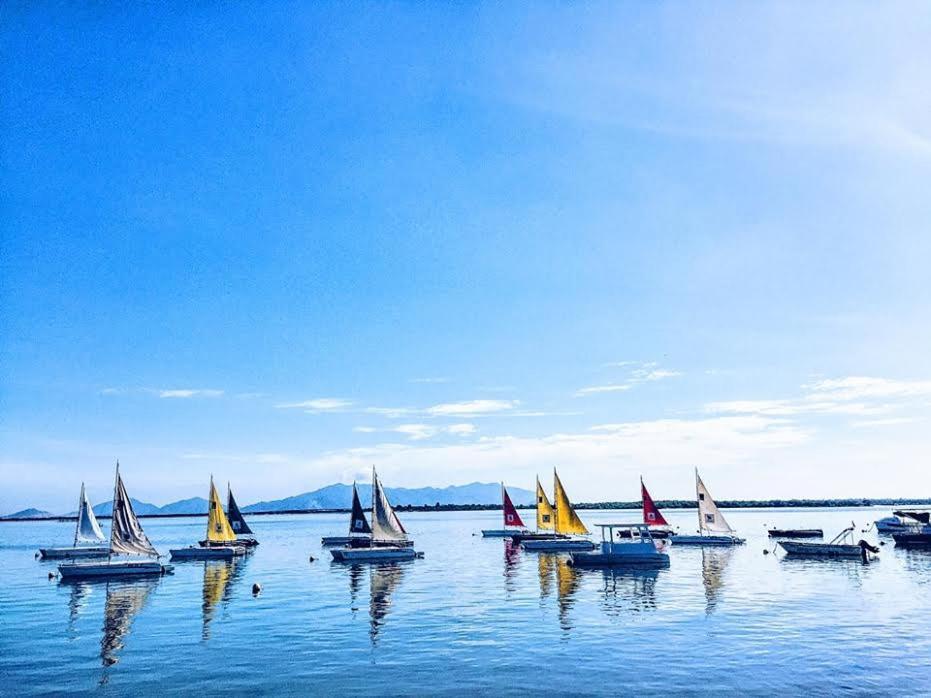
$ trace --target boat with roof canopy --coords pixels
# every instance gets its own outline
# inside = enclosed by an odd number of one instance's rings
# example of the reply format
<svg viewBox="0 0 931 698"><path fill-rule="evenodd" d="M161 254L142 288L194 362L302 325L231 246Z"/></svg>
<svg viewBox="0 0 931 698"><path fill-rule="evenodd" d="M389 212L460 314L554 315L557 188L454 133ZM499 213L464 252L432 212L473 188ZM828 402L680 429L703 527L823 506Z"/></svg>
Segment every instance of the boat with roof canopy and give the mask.
<svg viewBox="0 0 931 698"><path fill-rule="evenodd" d="M623 566L660 567L669 565L668 541L654 538L651 529L646 524L598 524L602 533L602 540L600 550L592 552L573 552L570 556L570 564L577 567L600 567Z"/></svg>

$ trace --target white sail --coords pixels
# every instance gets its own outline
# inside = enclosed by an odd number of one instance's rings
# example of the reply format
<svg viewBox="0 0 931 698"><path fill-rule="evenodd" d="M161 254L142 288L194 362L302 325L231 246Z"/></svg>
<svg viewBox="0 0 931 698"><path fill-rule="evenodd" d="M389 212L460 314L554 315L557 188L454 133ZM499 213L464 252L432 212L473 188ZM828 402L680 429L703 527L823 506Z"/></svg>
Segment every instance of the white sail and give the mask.
<svg viewBox="0 0 931 698"><path fill-rule="evenodd" d="M82 482L75 537L75 544L80 543L98 543L106 540L103 534L87 497L83 483Z"/></svg>
<svg viewBox="0 0 931 698"><path fill-rule="evenodd" d="M377 477L373 471L373 503L371 527L373 540L401 541L408 539Z"/></svg>
<svg viewBox="0 0 931 698"><path fill-rule="evenodd" d="M696 488L699 516L700 533L723 534L733 534L734 530L729 525L721 513L701 479L696 468Z"/></svg>
<svg viewBox="0 0 931 698"><path fill-rule="evenodd" d="M115 494L113 504L110 546L112 553L159 556L157 552L145 534L134 512L131 502L117 468Z"/></svg>

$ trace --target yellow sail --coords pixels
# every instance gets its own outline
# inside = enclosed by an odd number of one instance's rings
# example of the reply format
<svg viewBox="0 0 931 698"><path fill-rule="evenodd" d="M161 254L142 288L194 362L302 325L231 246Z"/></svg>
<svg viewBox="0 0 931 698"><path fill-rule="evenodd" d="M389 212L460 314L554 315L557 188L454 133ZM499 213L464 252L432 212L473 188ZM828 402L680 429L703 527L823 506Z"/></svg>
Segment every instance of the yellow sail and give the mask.
<svg viewBox="0 0 931 698"><path fill-rule="evenodd" d="M211 542L231 542L236 540L236 536L223 509L220 498L211 477L207 533L207 540Z"/></svg>
<svg viewBox="0 0 931 698"><path fill-rule="evenodd" d="M568 534L588 534L589 532L573 508L555 470L554 471L555 507L556 509L555 524L555 529L557 533Z"/></svg>
<svg viewBox="0 0 931 698"><path fill-rule="evenodd" d="M537 504L536 508L537 518L537 530L554 530L555 520L553 508L548 499L537 477L536 487L537 495Z"/></svg>

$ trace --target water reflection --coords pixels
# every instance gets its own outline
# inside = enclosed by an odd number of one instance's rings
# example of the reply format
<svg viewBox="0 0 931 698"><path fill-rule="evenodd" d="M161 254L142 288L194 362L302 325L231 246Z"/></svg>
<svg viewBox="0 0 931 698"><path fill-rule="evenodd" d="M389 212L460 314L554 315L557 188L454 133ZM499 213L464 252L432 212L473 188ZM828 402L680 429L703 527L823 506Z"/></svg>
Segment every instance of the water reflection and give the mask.
<svg viewBox="0 0 931 698"><path fill-rule="evenodd" d="M632 613L639 613L656 609L656 584L663 570L658 568L613 567L602 569L603 585L603 600L600 608L610 617L618 617Z"/></svg>
<svg viewBox="0 0 931 698"><path fill-rule="evenodd" d="M244 558L229 560L204 561L202 616L202 640L207 641L210 637L210 623L214 618L218 608L228 606L232 590L235 586L234 582L241 577L248 558Z"/></svg>
<svg viewBox="0 0 931 698"><path fill-rule="evenodd" d="M135 619L144 606L150 594L159 582L161 578L156 577L126 582L107 582L104 610L103 636L101 642L100 658L105 669L118 663L120 651ZM107 678L106 673L100 683L106 683Z"/></svg>
<svg viewBox="0 0 931 698"><path fill-rule="evenodd" d="M370 638L373 646L377 644L378 637L384 625L392 604L392 595L401 582L405 572L405 567L403 563L383 563L370 566Z"/></svg>
<svg viewBox="0 0 931 698"><path fill-rule="evenodd" d="M702 578L706 600L706 615L712 614L715 610L725 585L725 571L734 552L734 547L718 547L712 548L702 547Z"/></svg>
<svg viewBox="0 0 931 698"><path fill-rule="evenodd" d="M555 568L555 556L552 554L546 554L542 553L537 555L538 565L538 572L540 588L540 597L541 601L549 597L552 591L553 580L553 576Z"/></svg>
<svg viewBox="0 0 931 698"><path fill-rule="evenodd" d="M809 574L817 570L833 570L846 576L853 586L858 589L862 588L864 576L876 562L864 562L860 558L824 557L803 557L787 555L781 558L780 564L787 570L804 574Z"/></svg>
<svg viewBox="0 0 931 698"><path fill-rule="evenodd" d="M504 542L504 566L505 590L509 594L514 592L517 578L517 573L521 558L520 546L516 544L508 537Z"/></svg>
<svg viewBox="0 0 931 698"><path fill-rule="evenodd" d="M559 556L555 561L555 568L557 583L557 596L559 611L560 628L567 631L572 629L569 613L575 601L576 594L581 582L581 574L579 570L569 565L568 558Z"/></svg>
<svg viewBox="0 0 931 698"><path fill-rule="evenodd" d="M76 626L76 622L81 613L88 603L88 599L92 590L92 585L84 581L76 581L70 585L69 608L69 618L68 627L69 635L72 639L77 637Z"/></svg>

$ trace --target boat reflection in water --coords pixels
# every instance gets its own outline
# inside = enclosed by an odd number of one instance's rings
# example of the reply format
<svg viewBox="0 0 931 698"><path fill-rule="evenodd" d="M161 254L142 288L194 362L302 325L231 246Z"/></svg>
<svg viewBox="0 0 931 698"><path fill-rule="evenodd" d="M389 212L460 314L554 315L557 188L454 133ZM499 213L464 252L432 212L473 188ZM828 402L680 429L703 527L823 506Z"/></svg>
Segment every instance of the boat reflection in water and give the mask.
<svg viewBox="0 0 931 698"><path fill-rule="evenodd" d="M734 552L734 548L723 548L719 547L709 548L702 548L702 577L706 601L706 615L713 614L725 585L724 573Z"/></svg>
<svg viewBox="0 0 931 698"><path fill-rule="evenodd" d="M392 605L392 596L404 576L407 563L400 562L371 564L370 569L370 603L369 607L370 619L370 638L373 646L377 644L379 634L383 627Z"/></svg>
<svg viewBox="0 0 931 698"><path fill-rule="evenodd" d="M242 557L229 560L212 560L204 561L202 615L202 640L207 641L210 637L210 624L217 612L218 608L225 608L229 603L234 586L234 582L240 578L247 563L248 558Z"/></svg>
<svg viewBox="0 0 931 698"><path fill-rule="evenodd" d="M575 601L575 596L581 581L581 577L578 570L569 565L568 557L562 554L552 553L539 553L538 558L538 572L541 604L552 595L554 585L556 590L557 607L560 625L563 630L571 630L572 626L569 616L570 611Z"/></svg>
<svg viewBox="0 0 931 698"><path fill-rule="evenodd" d="M504 569L503 573L505 580L505 589L506 593L510 594L514 592L521 558L520 544L515 544L509 537L504 542Z"/></svg>
<svg viewBox="0 0 931 698"><path fill-rule="evenodd" d="M135 618L144 607L149 596L160 581L159 577L148 578L122 582L112 581L106 584L106 598L104 606L104 620L100 654L102 665L106 669L119 662L119 653L123 648L124 642L130 631ZM106 684L108 677L105 672L100 684Z"/></svg>
<svg viewBox="0 0 931 698"><path fill-rule="evenodd" d="M665 573L666 568L618 567L610 567L597 570L603 576L603 597L601 608L610 617L615 617L655 610L657 606L655 586L661 575ZM594 569L588 573L597 573Z"/></svg>
<svg viewBox="0 0 931 698"><path fill-rule="evenodd" d="M88 598L92 594L93 586L86 581L77 581L70 584L68 633L70 638L74 639L78 637L76 626L77 621L79 617L88 604Z"/></svg>

